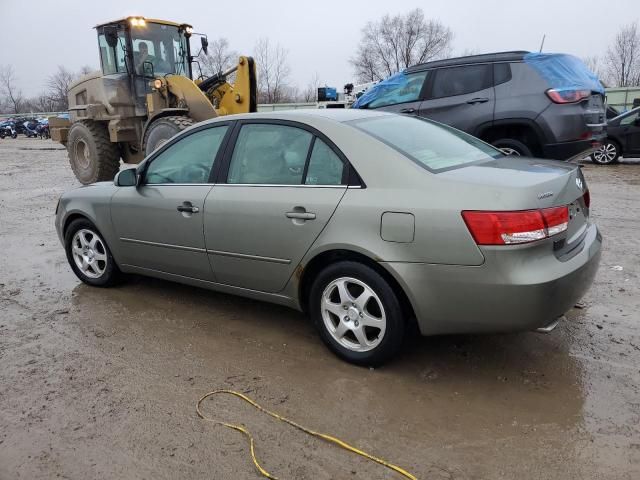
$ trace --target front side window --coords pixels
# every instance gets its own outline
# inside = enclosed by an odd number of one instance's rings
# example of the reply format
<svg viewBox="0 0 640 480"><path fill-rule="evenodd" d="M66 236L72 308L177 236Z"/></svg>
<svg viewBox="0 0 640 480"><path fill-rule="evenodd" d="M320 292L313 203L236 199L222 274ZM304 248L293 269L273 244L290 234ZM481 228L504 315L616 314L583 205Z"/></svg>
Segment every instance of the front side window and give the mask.
<svg viewBox="0 0 640 480"><path fill-rule="evenodd" d="M153 159L146 171L146 184L190 184L209 183L209 179L217 153L229 126L220 126L198 131L182 138L173 144Z"/></svg>
<svg viewBox="0 0 640 480"><path fill-rule="evenodd" d="M467 94L483 90L492 86L493 80L493 69L491 64L484 64L482 65L472 65L457 67L441 68L436 71L431 92L430 98L439 98Z"/></svg>
<svg viewBox="0 0 640 480"><path fill-rule="evenodd" d="M113 36L111 41L116 46L109 46L109 42L105 29L101 30L98 36L98 42L99 46L102 69L104 75L108 75L118 73L127 73L126 58L126 40L124 30L119 30L116 35L114 28L108 33Z"/></svg>
<svg viewBox="0 0 640 480"><path fill-rule="evenodd" d="M241 129L238 136L230 163L228 178L228 184L266 184L287 185L302 184L304 169L313 136L308 131L298 128L289 126L272 124L244 124Z"/></svg>
<svg viewBox="0 0 640 480"><path fill-rule="evenodd" d="M368 108L376 108L391 105L416 101L420 100L420 94L425 80L428 74L428 71L419 72L396 76L398 80L394 85L389 85L380 96L368 104Z"/></svg>
<svg viewBox="0 0 640 480"><path fill-rule="evenodd" d="M435 123L421 118L398 115L386 115L368 119L346 122L395 149L418 164L435 173L442 171L503 157L503 153L491 146L465 133L447 126Z"/></svg>

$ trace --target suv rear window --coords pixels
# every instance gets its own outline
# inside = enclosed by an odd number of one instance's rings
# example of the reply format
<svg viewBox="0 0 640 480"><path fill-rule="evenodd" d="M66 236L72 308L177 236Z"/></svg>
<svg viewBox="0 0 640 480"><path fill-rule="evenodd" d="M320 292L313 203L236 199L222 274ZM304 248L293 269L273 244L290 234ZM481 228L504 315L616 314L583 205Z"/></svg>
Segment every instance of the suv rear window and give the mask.
<svg viewBox="0 0 640 480"><path fill-rule="evenodd" d="M346 123L353 126L388 145L431 172L436 173L499 158L505 156L502 152L470 135L450 127L417 117L411 117L400 115L385 115L372 118L351 121Z"/></svg>
<svg viewBox="0 0 640 480"><path fill-rule="evenodd" d="M466 94L486 89L492 86L493 82L492 64L480 64L457 67L443 68L436 70L430 97L431 98L439 98Z"/></svg>

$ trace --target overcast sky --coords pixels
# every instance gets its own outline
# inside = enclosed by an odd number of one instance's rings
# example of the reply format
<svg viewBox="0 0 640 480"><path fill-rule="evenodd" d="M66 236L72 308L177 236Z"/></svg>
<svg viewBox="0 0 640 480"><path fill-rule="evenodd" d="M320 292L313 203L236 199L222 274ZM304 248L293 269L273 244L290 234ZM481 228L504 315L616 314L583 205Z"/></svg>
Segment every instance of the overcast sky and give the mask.
<svg viewBox="0 0 640 480"><path fill-rule="evenodd" d="M303 88L316 71L323 83L341 89L344 84L354 80L349 58L353 55L360 37L360 31L367 21L376 20L386 13L398 14L420 6L428 18L438 19L454 32L453 50L455 54L471 49L480 53L518 49L538 50L542 36L546 33L545 50L571 53L581 57L603 54L620 26L640 18L639 0L567 0L561 1L533 0L453 0L449 1L411 0L369 0L365 1L325 0L316 1L252 0L226 2L177 0L136 1L129 0L0 0L0 65L13 64L24 94L31 97L43 90L46 79L60 64L76 72L84 65L99 66L95 24L133 14L190 23L196 31L205 33L211 38L226 37L234 50L249 55L257 39L263 36L287 48L292 82Z"/></svg>

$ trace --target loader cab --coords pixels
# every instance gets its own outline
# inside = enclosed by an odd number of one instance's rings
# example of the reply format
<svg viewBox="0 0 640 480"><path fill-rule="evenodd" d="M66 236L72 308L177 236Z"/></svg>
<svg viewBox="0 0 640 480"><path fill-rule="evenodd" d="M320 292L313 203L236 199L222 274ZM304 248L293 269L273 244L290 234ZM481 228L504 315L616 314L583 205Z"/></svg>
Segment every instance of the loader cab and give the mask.
<svg viewBox="0 0 640 480"><path fill-rule="evenodd" d="M192 77L189 39L193 30L190 25L158 20L146 19L142 17L129 17L124 19L96 26L98 37L102 71L104 75L120 73L151 78L171 74Z"/></svg>

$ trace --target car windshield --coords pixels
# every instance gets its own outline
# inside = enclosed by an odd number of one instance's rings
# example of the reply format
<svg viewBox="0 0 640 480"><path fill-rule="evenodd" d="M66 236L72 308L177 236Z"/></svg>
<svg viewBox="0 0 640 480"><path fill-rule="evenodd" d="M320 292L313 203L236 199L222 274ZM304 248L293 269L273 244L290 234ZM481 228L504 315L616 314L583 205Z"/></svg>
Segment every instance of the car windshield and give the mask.
<svg viewBox="0 0 640 480"><path fill-rule="evenodd" d="M370 135L395 149L428 170L435 173L472 164L495 159L505 156L502 152L470 135L450 127L420 118L401 115L385 115L366 119L355 120L347 123Z"/></svg>
<svg viewBox="0 0 640 480"><path fill-rule="evenodd" d="M153 74L157 76L169 74L188 75L187 40L182 32L175 26L153 23L149 22L144 26L131 27L134 62L136 73L151 76L151 64L153 67Z"/></svg>

